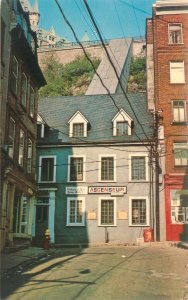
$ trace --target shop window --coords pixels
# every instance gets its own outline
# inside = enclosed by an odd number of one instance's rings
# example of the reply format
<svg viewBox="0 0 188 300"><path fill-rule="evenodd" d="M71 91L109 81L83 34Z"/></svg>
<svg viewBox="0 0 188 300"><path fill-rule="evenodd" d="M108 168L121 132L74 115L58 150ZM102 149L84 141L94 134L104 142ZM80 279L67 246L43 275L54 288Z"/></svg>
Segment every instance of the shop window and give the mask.
<svg viewBox="0 0 188 300"><path fill-rule="evenodd" d="M170 62L170 83L175 84L184 84L185 82L185 76L184 61L173 61L175 62Z"/></svg>
<svg viewBox="0 0 188 300"><path fill-rule="evenodd" d="M172 224L188 224L188 190L172 190L171 193L171 220Z"/></svg>
<svg viewBox="0 0 188 300"><path fill-rule="evenodd" d="M187 166L188 164L188 143L186 142L176 142L173 144L174 152L174 158L175 166Z"/></svg>
<svg viewBox="0 0 188 300"><path fill-rule="evenodd" d="M78 197L80 198L68 198L67 201L68 201L67 206L67 225L76 226L84 226L85 224L85 200L86 199Z"/></svg>
<svg viewBox="0 0 188 300"><path fill-rule="evenodd" d="M8 140L8 153L11 158L15 157L14 156L14 152L15 138L15 122L12 117L11 119L10 117L9 123L9 127Z"/></svg>
<svg viewBox="0 0 188 300"><path fill-rule="evenodd" d="M56 157L54 156L41 156L39 162L39 182L55 182L56 178Z"/></svg>
<svg viewBox="0 0 188 300"><path fill-rule="evenodd" d="M115 172L114 157L108 156L110 157L101 157L101 169L100 167L101 173L100 180L103 181L114 181L115 179Z"/></svg>
<svg viewBox="0 0 188 300"><path fill-rule="evenodd" d="M18 61L15 56L13 56L12 61L11 76L11 90L16 94L17 94L18 82Z"/></svg>
<svg viewBox="0 0 188 300"><path fill-rule="evenodd" d="M27 197L25 196L18 196L18 194L15 198L14 205L14 224L13 229L15 234L27 234L28 230L29 212L29 202Z"/></svg>
<svg viewBox="0 0 188 300"><path fill-rule="evenodd" d="M169 44L181 44L183 42L182 33L182 24L169 24L168 28L169 34Z"/></svg>
<svg viewBox="0 0 188 300"><path fill-rule="evenodd" d="M21 129L20 128L19 143L19 153L18 164L23 167L24 165L24 155L25 139L25 134L23 130Z"/></svg>
<svg viewBox="0 0 188 300"><path fill-rule="evenodd" d="M100 201L99 214L100 212L99 221L99 226L114 226L116 225L116 221L115 217L116 213L115 204L115 199L105 199L101 198Z"/></svg>
<svg viewBox="0 0 188 300"><path fill-rule="evenodd" d="M186 121L185 114L185 101L181 100L174 100L173 103L173 122L178 122L176 123L184 122Z"/></svg>
<svg viewBox="0 0 188 300"><path fill-rule="evenodd" d="M140 198L134 197L136 198L130 198L129 207L129 214L130 216L129 221L129 225L132 226L148 226L149 224L149 214L148 199L146 198Z"/></svg>
<svg viewBox="0 0 188 300"><path fill-rule="evenodd" d="M71 157L73 156L69 157L69 181L83 181L84 179L84 157Z"/></svg>

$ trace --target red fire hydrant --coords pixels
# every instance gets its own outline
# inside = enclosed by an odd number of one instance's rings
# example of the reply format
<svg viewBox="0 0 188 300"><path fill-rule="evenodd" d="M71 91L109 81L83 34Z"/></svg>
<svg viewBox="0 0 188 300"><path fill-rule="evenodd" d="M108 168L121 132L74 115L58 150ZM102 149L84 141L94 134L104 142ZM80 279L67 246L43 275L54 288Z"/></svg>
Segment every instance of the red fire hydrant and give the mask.
<svg viewBox="0 0 188 300"><path fill-rule="evenodd" d="M44 238L44 242L43 246L45 250L49 250L50 246L50 233L49 229L46 229L45 231Z"/></svg>

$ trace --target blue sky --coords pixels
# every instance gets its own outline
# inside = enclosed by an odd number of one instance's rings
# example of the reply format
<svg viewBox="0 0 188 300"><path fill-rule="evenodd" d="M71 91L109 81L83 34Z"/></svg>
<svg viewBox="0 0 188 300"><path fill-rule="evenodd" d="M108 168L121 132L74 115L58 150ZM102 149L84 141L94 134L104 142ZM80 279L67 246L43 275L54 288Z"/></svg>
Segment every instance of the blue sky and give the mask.
<svg viewBox="0 0 188 300"><path fill-rule="evenodd" d="M145 34L145 18L151 17L152 9L152 4L156 2L155 0L87 0L104 39L110 39L114 38L144 36ZM86 30L91 40L95 40L99 39L87 13L83 0L58 0L67 18L73 27L79 39L81 40ZM53 26L57 34L66 38L71 41L75 41L75 40L71 31L66 24L54 0L38 0L39 8L41 16L40 17L40 27L49 30L53 24ZM31 1L32 4L34 0Z"/></svg>

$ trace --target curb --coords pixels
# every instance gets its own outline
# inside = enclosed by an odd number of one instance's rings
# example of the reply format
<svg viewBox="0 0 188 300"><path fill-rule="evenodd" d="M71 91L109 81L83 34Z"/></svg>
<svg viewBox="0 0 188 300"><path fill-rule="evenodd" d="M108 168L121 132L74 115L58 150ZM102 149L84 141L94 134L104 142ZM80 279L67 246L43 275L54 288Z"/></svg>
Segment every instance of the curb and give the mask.
<svg viewBox="0 0 188 300"><path fill-rule="evenodd" d="M188 251L188 243L184 242L179 242L177 245L178 249L179 248L187 249Z"/></svg>

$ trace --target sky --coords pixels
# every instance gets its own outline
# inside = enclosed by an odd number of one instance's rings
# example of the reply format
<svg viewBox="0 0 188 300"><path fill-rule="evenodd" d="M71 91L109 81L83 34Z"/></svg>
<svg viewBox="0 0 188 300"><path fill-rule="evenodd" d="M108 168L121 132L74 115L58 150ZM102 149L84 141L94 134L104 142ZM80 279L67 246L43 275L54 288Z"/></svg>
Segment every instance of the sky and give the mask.
<svg viewBox="0 0 188 300"><path fill-rule="evenodd" d="M145 36L145 19L151 17L152 11L152 4L156 2L155 0L87 0L93 15L102 35L103 39L109 39L125 37L136 37ZM66 17L74 29L79 40L81 40L86 30L91 40L99 40L96 30L90 19L83 0L58 0L59 3ZM74 43L75 39L69 27L65 22L55 1L56 0L38 0L40 15L40 20L39 27L49 30L53 26L55 30L56 34L65 38ZM31 1L32 4L34 0Z"/></svg>

